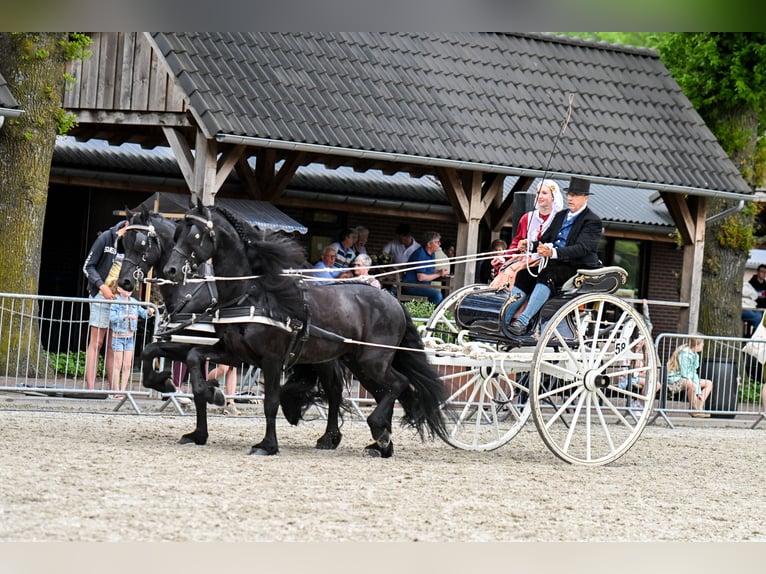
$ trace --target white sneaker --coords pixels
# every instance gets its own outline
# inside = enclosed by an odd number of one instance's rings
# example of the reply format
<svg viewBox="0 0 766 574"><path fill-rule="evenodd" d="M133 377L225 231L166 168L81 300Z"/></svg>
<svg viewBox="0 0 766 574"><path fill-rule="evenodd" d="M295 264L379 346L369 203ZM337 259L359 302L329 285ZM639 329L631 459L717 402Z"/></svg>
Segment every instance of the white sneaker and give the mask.
<svg viewBox="0 0 766 574"><path fill-rule="evenodd" d="M241 416L241 413L237 408L234 403L227 403L224 408L223 410L223 414L225 415L232 416Z"/></svg>

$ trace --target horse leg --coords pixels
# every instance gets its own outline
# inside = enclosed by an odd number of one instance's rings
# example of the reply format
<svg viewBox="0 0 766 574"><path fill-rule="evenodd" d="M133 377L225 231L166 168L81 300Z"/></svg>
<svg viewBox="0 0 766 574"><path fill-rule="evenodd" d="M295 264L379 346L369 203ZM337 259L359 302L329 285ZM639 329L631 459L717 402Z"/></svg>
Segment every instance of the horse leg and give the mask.
<svg viewBox="0 0 766 574"><path fill-rule="evenodd" d="M277 360L271 358L262 362L262 369L264 377L264 412L266 419L266 432L263 439L258 443L252 446L250 454L259 456L274 455L278 453L278 444L276 430L276 418L279 407L279 402L281 371L281 363Z"/></svg>
<svg viewBox="0 0 766 574"><path fill-rule="evenodd" d="M161 393L172 393L176 392L176 388L173 382L172 373L167 369L161 372L157 372L154 368L153 363L156 358L162 356L174 358L178 355L182 361L185 357L189 345L184 345L183 357L179 355L179 344L153 342L145 347L142 352L142 383L144 387L155 390Z"/></svg>
<svg viewBox="0 0 766 574"><path fill-rule="evenodd" d="M207 398L209 386L206 383L204 375L204 359L200 350L194 348L188 353L186 361L190 376L196 415L196 428L190 433L184 434L179 441L179 444L192 444L202 445L206 444L208 438L207 413Z"/></svg>
<svg viewBox="0 0 766 574"><path fill-rule="evenodd" d="M328 404L327 425L324 434L317 440L316 449L336 449L340 444L342 437L338 422L340 414L340 407L342 402L343 382L343 371L340 365L337 361L334 361L316 366L322 386L325 392Z"/></svg>
<svg viewBox="0 0 766 574"><path fill-rule="evenodd" d="M367 456L385 458L393 457L394 447L391 439L393 411L397 395L378 382L360 378L360 384L374 396L377 404L375 408L367 418L367 422L374 442L366 446L364 451Z"/></svg>

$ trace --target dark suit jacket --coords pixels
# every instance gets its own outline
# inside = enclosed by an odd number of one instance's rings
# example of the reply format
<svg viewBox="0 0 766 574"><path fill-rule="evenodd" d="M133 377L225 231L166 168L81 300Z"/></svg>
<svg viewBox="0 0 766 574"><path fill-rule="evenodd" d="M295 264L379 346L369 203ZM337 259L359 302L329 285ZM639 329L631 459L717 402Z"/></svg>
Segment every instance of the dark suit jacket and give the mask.
<svg viewBox="0 0 766 574"><path fill-rule="evenodd" d="M557 258L550 260L577 267L588 268L594 268L602 265L598 257L598 248L603 229L602 223L599 217L586 206L573 225L567 238L566 246L557 248ZM550 226L540 239L541 243L554 243L569 210L563 209L556 214Z"/></svg>

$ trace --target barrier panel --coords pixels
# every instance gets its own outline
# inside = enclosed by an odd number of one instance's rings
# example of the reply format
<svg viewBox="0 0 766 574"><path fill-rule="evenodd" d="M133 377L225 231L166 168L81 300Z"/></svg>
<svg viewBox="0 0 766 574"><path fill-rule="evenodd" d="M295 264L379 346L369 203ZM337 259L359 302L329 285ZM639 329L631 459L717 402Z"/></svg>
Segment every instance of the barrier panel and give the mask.
<svg viewBox="0 0 766 574"><path fill-rule="evenodd" d="M89 332L90 298L42 296L0 293L0 391L18 392L28 396L102 399L114 401L115 412L127 403L137 412L142 412L135 398L157 398L163 400L160 410L172 405L181 413L185 413L184 404L191 396L184 365L172 362L169 367L178 390L177 394L160 396L142 386L141 350L152 341L158 321L153 317L138 321L132 367L124 391L112 383L112 377L106 368L107 340L100 350L97 372L91 386L86 382L85 369ZM753 428L766 419L766 398L763 391L763 364L766 360L766 341L729 337L700 336L704 343L700 356L700 376L713 381L712 392L703 410L712 418L745 418L753 420ZM663 333L654 341L660 366L658 395L653 422L661 417L672 427L671 417L688 416L691 412L685 392L669 393L667 386L667 362L674 350L690 338L686 333ZM225 395L240 403L258 403L263 399L260 368L240 363L236 391ZM362 408L374 406L375 400L348 372L344 387L344 397L351 405L351 417L367 418ZM466 367L456 364L434 364L447 384L455 385L468 375ZM140 302L139 306L153 309L156 318L158 310L153 304ZM102 301L110 307L121 301ZM160 360L157 368L162 370L164 361ZM325 411L317 407L323 417Z"/></svg>
<svg viewBox="0 0 766 574"><path fill-rule="evenodd" d="M708 414L711 419L722 418L732 419L737 417L753 419L753 429L766 418L766 398L763 387L763 359L766 360L766 340L760 341L738 337L693 336L703 341L703 347L699 354L699 364L698 373L701 379L712 380L712 391L706 400L702 412ZM669 416L686 416L692 414L690 402L685 391L673 392L668 388L668 363L674 351L680 346L689 343L689 334L663 333L656 338L655 345L660 365L658 396L655 420L660 416L672 426Z"/></svg>
<svg viewBox="0 0 766 574"><path fill-rule="evenodd" d="M83 298L46 296L0 293L0 390L21 392L33 396L58 396L69 398L116 399L115 411L127 402L138 412L134 397L151 393L141 385L140 360L141 349L152 340L156 322L154 318L139 319L134 337L123 337L132 340L134 357L131 365L123 363L129 370L124 390L120 388L119 380L112 381L115 373L107 368L107 363L115 354L110 348L112 332L102 330L105 339L98 353L94 376L89 384L86 378L87 349L90 335L89 317L91 299ZM109 310L125 301L98 299ZM151 308L156 317L158 310L152 303L134 303L144 309ZM117 356L125 357L127 351L119 351Z"/></svg>

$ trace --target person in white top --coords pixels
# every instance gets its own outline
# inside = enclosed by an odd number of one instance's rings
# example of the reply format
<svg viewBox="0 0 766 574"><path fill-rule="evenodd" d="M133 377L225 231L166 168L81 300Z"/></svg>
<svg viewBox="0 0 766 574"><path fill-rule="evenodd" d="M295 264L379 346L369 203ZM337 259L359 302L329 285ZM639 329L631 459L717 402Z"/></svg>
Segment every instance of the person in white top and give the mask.
<svg viewBox="0 0 766 574"><path fill-rule="evenodd" d="M385 245L381 252L390 256L393 264L397 264L406 266L410 256L422 246L415 240L410 227L408 224L400 224L396 229L396 238Z"/></svg>

